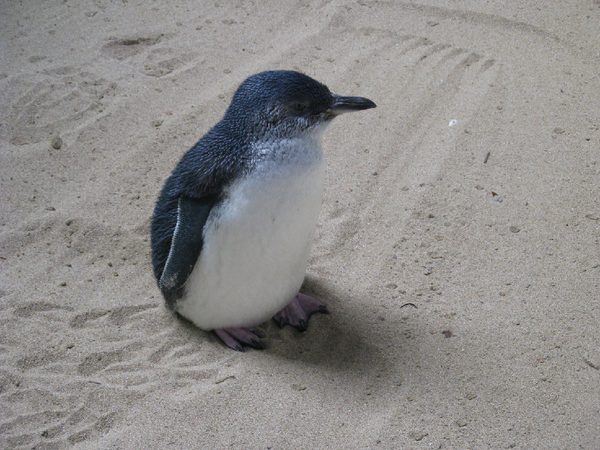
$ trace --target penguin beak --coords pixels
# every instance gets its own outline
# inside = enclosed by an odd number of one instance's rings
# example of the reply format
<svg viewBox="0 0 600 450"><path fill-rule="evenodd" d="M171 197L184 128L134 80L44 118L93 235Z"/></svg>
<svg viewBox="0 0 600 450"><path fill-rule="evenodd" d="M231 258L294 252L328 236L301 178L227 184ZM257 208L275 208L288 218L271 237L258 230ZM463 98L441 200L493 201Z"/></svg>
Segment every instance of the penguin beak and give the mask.
<svg viewBox="0 0 600 450"><path fill-rule="evenodd" d="M376 104L372 101L366 98L360 97L355 97L343 96L332 94L333 103L330 107L329 112L334 116L336 116L348 112L359 111L374 108L376 107Z"/></svg>

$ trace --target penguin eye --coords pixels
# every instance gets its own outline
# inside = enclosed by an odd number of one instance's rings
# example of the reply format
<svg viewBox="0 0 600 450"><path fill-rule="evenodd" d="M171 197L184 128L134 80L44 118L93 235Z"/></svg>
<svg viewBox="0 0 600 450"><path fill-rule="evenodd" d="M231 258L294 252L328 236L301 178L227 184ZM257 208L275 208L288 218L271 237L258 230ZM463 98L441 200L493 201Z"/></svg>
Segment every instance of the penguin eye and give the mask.
<svg viewBox="0 0 600 450"><path fill-rule="evenodd" d="M295 102L294 104L293 102L292 108L297 112L301 112L305 110L308 106L306 103L300 102Z"/></svg>

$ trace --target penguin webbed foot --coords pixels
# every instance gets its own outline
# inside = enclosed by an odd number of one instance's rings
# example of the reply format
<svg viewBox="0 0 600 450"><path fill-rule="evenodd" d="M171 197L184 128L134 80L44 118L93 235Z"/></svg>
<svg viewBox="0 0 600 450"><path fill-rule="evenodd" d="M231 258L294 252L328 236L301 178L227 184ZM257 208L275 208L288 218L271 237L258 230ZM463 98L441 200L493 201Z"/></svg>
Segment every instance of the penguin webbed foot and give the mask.
<svg viewBox="0 0 600 450"><path fill-rule="evenodd" d="M328 314L329 312L326 306L316 299L307 295L298 293L294 298L287 306L273 317L276 323L282 328L286 325L289 325L294 327L301 331L306 331L308 327L308 322L311 316L316 313Z"/></svg>
<svg viewBox="0 0 600 450"><path fill-rule="evenodd" d="M245 327L239 327L237 328L226 328L213 330L215 334L219 337L224 344L236 351L244 352L244 345L257 349L264 349L265 347L261 340L256 329Z"/></svg>

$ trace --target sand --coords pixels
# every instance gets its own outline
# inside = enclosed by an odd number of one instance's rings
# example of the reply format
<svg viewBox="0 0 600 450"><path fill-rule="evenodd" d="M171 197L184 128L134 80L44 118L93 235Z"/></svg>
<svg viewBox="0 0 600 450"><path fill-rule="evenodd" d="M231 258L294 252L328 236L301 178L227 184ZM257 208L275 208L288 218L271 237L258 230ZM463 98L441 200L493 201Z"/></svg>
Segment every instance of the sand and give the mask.
<svg viewBox="0 0 600 450"><path fill-rule="evenodd" d="M600 76L600 2L336 1L330 2L55 1L0 4L1 225L0 358L0 446L7 449L440 449L600 449L600 349L599 343L600 205ZM297 69L327 84L334 93L371 97L379 108L336 119L325 136L328 184L303 291L323 299L332 314L313 318L306 333L268 323L261 326L269 349L239 353L224 347L217 338L175 318L165 308L152 275L149 254L149 221L158 191L181 155L221 118L234 90L248 75L267 69Z"/></svg>

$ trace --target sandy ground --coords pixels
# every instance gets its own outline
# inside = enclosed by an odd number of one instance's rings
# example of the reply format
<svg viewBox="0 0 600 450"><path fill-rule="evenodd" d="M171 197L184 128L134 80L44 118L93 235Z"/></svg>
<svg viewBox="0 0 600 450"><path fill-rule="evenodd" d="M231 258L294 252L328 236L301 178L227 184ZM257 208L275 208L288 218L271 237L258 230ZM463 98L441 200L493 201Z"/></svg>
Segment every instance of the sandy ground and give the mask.
<svg viewBox="0 0 600 450"><path fill-rule="evenodd" d="M600 348L599 343L600 185L600 1L493 2L433 1L414 3L342 0L327 2L72 1L4 2L0 5L1 223L1 337L0 446L9 449L222 449L504 449L600 449ZM269 349L239 353L225 348L215 337L175 318L166 310L152 276L149 258L149 219L160 187L182 154L221 118L237 85L251 73L277 68L302 70L340 94L369 96L379 108L337 119L324 138L328 164L326 192L304 290L322 299L333 313L313 318L307 333L269 323L262 326Z"/></svg>

